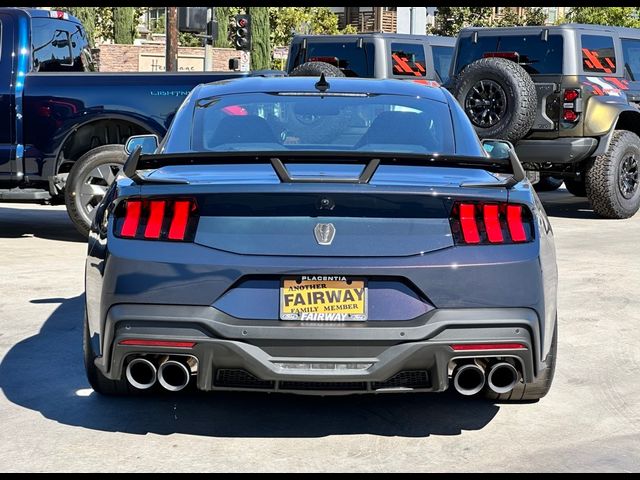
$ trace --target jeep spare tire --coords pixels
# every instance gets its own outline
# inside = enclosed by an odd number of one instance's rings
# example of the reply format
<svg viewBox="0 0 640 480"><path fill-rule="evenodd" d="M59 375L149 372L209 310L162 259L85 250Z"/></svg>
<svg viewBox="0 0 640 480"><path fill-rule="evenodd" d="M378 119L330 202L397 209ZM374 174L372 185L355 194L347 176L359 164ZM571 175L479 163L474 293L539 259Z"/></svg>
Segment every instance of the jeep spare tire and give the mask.
<svg viewBox="0 0 640 480"><path fill-rule="evenodd" d="M497 138L516 142L525 136L532 127L536 116L537 96L534 83L528 73L518 63L502 58L483 58L472 63L463 69L458 76L452 90L453 94L465 111L480 138Z"/></svg>
<svg viewBox="0 0 640 480"><path fill-rule="evenodd" d="M337 67L329 63L313 61L314 62L307 62L299 65L292 70L289 76L315 76L320 77L320 75L324 73L325 77L345 77L344 73Z"/></svg>

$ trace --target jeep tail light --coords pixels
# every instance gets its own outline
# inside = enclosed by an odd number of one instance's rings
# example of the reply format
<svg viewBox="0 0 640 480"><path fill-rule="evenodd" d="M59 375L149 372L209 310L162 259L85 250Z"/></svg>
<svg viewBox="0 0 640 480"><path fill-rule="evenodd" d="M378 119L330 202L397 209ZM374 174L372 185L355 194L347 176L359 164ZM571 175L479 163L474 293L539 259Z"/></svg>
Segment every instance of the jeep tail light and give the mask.
<svg viewBox="0 0 640 480"><path fill-rule="evenodd" d="M578 98L579 96L579 91L575 89L565 89L564 94L564 101L567 102L572 102Z"/></svg>
<svg viewBox="0 0 640 480"><path fill-rule="evenodd" d="M507 244L531 242L534 237L533 217L530 211L525 205L501 203L467 202L458 202L453 205L450 221L452 233L456 244L468 245L479 244Z"/></svg>
<svg viewBox="0 0 640 480"><path fill-rule="evenodd" d="M117 237L134 239L174 241L193 241L199 217L196 200L192 198L155 198L151 199L132 199L121 202L115 210L114 232Z"/></svg>
<svg viewBox="0 0 640 480"><path fill-rule="evenodd" d="M579 113L582 109L582 103L580 97L580 89L565 89L563 93L563 102L562 119L564 122L575 123L579 120Z"/></svg>

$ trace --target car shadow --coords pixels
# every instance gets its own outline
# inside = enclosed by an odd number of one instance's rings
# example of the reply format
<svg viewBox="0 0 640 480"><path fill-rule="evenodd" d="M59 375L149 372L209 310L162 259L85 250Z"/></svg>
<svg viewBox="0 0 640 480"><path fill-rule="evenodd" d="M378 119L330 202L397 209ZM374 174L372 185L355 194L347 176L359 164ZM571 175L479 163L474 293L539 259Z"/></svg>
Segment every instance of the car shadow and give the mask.
<svg viewBox="0 0 640 480"><path fill-rule="evenodd" d="M35 299L31 303L60 303L37 334L18 343L9 350L0 363L0 387L7 399L17 405L39 412L46 418L64 424L102 431L165 435L176 433L217 437L269 437L304 438L337 435L370 434L386 436L425 437L432 435L459 435L463 430L480 430L495 417L499 409L494 403L480 399L463 397L453 392L437 394L393 394L314 397L271 393L199 392L195 391L130 397L104 397L92 391L85 376L82 358L82 326L84 295L67 299Z"/></svg>
<svg viewBox="0 0 640 480"><path fill-rule="evenodd" d="M553 217L581 219L603 219L595 214L587 198L585 197L577 197L568 192L563 186L560 189L549 192L538 192L538 195L548 216Z"/></svg>
<svg viewBox="0 0 640 480"><path fill-rule="evenodd" d="M45 239L72 242L87 242L85 238L76 230L64 209L60 209L45 205L30 205L24 208L15 208L0 204L0 238L18 238L32 236Z"/></svg>

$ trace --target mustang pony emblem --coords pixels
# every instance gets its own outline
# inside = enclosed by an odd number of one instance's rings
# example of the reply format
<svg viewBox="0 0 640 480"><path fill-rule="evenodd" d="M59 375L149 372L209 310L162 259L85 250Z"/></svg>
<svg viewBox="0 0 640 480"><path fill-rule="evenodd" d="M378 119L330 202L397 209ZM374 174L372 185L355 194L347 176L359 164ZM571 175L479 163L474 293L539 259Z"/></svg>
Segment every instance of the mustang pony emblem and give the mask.
<svg viewBox="0 0 640 480"><path fill-rule="evenodd" d="M334 238L336 230L332 223L324 224L325 223L320 223L315 226L314 231L315 237L319 245L330 245Z"/></svg>

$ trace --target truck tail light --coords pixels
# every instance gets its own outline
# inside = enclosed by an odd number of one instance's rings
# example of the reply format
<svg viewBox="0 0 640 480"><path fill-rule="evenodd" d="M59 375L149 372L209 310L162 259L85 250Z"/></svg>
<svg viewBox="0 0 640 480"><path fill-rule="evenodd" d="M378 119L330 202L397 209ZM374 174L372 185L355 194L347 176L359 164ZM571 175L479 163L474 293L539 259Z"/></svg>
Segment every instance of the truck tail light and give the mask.
<svg viewBox="0 0 640 480"><path fill-rule="evenodd" d="M453 205L450 221L451 228L455 243L461 245L486 244L505 244L524 243L533 241L534 231L532 215L530 211L525 205L501 203L458 202Z"/></svg>
<svg viewBox="0 0 640 480"><path fill-rule="evenodd" d="M580 113L582 110L582 100L580 97L580 89L565 89L563 93L563 98L562 121L570 123L575 123L579 121Z"/></svg>
<svg viewBox="0 0 640 480"><path fill-rule="evenodd" d="M199 215L196 201L192 198L155 198L151 199L132 199L121 202L115 210L114 232L117 237L135 239L191 242L195 236Z"/></svg>

